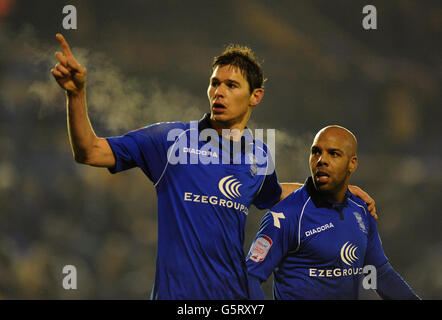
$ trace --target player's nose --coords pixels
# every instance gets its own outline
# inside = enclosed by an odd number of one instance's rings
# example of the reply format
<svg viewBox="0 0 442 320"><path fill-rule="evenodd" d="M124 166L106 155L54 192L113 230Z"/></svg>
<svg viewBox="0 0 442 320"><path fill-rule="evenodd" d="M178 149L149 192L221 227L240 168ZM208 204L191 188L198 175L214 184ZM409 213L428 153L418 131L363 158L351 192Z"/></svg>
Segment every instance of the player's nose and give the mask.
<svg viewBox="0 0 442 320"><path fill-rule="evenodd" d="M325 155L321 155L320 157L319 155L317 162L317 166L328 166L328 161Z"/></svg>
<svg viewBox="0 0 442 320"><path fill-rule="evenodd" d="M217 98L218 97L224 97L225 93L225 88L224 90L223 85L218 85L215 90L214 92L214 96Z"/></svg>

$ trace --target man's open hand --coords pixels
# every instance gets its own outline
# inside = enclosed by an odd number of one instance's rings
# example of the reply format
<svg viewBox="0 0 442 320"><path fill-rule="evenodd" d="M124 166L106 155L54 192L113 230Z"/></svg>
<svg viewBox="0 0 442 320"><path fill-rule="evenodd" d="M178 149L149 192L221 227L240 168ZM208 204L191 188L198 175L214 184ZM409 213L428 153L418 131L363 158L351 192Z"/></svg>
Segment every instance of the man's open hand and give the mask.
<svg viewBox="0 0 442 320"><path fill-rule="evenodd" d="M373 217L378 220L378 217L376 211L375 203L374 199L370 196L364 191L358 187L357 186L349 185L348 187L351 193L352 193L361 198L367 205L368 209Z"/></svg>
<svg viewBox="0 0 442 320"><path fill-rule="evenodd" d="M79 64L73 55L67 42L61 34L57 34L56 37L60 43L63 53L58 51L54 54L59 62L55 65L55 68L51 69L51 72L60 87L66 90L71 93L77 94L84 88L86 80L86 68Z"/></svg>

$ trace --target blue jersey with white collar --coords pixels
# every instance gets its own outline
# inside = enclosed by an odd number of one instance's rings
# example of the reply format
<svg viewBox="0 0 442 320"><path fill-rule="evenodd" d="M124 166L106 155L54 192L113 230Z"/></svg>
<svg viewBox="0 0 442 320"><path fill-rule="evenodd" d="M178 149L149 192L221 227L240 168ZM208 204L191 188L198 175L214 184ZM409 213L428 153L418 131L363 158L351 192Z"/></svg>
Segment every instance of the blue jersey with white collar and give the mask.
<svg viewBox="0 0 442 320"><path fill-rule="evenodd" d="M274 271L274 299L356 299L358 296L360 279L364 265L382 266L388 261L383 251L374 218L370 214L364 202L359 198L347 191L346 198L343 204L332 204L323 200L314 188L310 177L304 186L283 200L266 213L261 223L260 229L250 250L247 260L249 274L264 282Z"/></svg>
<svg viewBox="0 0 442 320"><path fill-rule="evenodd" d="M255 141L248 130L244 131L241 142L234 143L216 134L202 135L211 126L207 114L202 120L188 123L179 122L159 123L136 130L120 137L107 138L115 156L116 164L110 171L114 173L138 166L154 184L157 192L158 212L158 246L154 289L152 293L152 299L248 299L247 271L243 249L245 224L249 206L253 204L261 209L270 207L279 200L281 191L267 147L261 142Z"/></svg>

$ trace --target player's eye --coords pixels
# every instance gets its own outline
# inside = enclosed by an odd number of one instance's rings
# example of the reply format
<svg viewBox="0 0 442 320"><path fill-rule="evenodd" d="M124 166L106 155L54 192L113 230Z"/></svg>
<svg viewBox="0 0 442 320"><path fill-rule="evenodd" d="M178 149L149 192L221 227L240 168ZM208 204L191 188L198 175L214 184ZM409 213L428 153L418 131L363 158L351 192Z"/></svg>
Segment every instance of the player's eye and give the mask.
<svg viewBox="0 0 442 320"><path fill-rule="evenodd" d="M221 83L217 80L212 80L211 82L211 86L215 87L219 85Z"/></svg>
<svg viewBox="0 0 442 320"><path fill-rule="evenodd" d="M311 150L311 154L314 155L320 155L320 151L319 148L312 148Z"/></svg>

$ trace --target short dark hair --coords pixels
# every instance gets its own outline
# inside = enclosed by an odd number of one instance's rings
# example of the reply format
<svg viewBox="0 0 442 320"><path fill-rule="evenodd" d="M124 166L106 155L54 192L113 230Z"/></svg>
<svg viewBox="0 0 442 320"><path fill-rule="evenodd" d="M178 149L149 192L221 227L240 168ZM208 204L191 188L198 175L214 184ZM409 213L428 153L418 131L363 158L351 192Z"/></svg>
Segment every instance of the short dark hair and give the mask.
<svg viewBox="0 0 442 320"><path fill-rule="evenodd" d="M249 47L231 44L226 47L222 54L214 58L211 71L213 73L214 69L219 66L223 66L230 65L238 68L245 77L249 83L250 93L257 88L263 88L266 80L263 75L263 71L261 65L255 57L253 51Z"/></svg>

